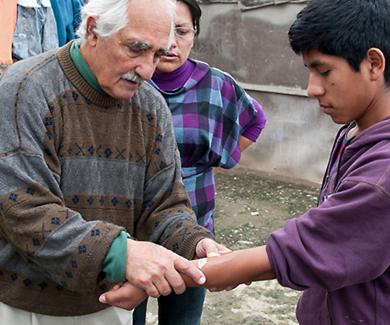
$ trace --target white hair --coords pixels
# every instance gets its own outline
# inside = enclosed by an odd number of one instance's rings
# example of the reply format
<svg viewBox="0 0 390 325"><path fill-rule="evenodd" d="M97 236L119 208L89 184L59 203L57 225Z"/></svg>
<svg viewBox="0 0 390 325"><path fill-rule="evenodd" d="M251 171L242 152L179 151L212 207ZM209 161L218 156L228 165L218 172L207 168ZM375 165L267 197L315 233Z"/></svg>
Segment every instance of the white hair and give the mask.
<svg viewBox="0 0 390 325"><path fill-rule="evenodd" d="M82 19L79 27L77 31L77 34L83 44L86 40L87 34L87 21L89 17L94 17L96 22L94 29L94 32L101 37L104 38L110 37L128 25L128 8L129 2L135 0L88 0L82 9L81 14ZM167 13L172 22L175 14L175 10L176 0L162 0L166 3ZM169 38L169 43L171 42L172 36L171 34ZM143 0L137 0L142 4Z"/></svg>

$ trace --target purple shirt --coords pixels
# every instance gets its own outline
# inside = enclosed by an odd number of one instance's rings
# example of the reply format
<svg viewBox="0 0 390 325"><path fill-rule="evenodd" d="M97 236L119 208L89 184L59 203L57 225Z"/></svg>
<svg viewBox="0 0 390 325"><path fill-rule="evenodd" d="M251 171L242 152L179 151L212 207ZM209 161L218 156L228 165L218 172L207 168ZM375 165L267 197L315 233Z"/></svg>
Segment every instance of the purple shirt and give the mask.
<svg viewBox="0 0 390 325"><path fill-rule="evenodd" d="M339 134L332 152L321 192L319 206L311 209L301 216L287 221L284 227L272 233L267 240L267 251L274 272L279 282L284 286L304 291L297 308L297 319L301 325L341 325L346 324L385 325L390 324L390 165L390 117L375 124L347 142L345 147L340 151L346 133L354 124L344 127Z"/></svg>

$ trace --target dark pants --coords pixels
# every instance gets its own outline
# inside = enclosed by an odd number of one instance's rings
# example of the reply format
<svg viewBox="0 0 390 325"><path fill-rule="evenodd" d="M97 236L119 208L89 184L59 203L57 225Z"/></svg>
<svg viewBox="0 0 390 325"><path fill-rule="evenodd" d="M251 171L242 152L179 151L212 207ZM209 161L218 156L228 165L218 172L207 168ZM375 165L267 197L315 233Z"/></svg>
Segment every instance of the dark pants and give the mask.
<svg viewBox="0 0 390 325"><path fill-rule="evenodd" d="M200 325L201 317L206 290L203 288L187 288L185 292L180 295L172 294L168 296L162 296L158 298L158 313L159 325ZM135 308L133 315L133 325L145 325L147 301L146 299L142 304Z"/></svg>

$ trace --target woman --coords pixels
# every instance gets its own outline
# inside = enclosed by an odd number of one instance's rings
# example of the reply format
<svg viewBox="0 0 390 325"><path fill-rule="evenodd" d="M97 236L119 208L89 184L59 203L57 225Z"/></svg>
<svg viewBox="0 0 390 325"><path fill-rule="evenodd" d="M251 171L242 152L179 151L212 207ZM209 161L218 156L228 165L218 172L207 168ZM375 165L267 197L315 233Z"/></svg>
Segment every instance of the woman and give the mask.
<svg viewBox="0 0 390 325"><path fill-rule="evenodd" d="M262 107L239 86L229 74L196 60L188 59L196 37L199 33L201 10L196 0L178 0L176 8L175 29L175 37L167 55L161 58L151 83L165 98L172 113L176 139L181 156L183 181L199 223L214 232L215 185L213 167L232 168L239 162L241 152L257 139L266 122ZM205 288L188 288L185 293L179 296L173 294L158 299L159 307L159 324L191 325L200 324L200 321L205 293ZM144 304L136 309L134 316L134 325L144 324L146 306Z"/></svg>

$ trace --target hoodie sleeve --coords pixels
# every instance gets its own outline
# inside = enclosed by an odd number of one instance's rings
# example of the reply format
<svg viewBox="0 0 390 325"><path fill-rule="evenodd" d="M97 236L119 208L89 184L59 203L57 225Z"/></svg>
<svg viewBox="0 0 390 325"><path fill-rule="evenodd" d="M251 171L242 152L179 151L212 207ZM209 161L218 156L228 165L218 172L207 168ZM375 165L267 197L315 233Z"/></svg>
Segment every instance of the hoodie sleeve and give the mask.
<svg viewBox="0 0 390 325"><path fill-rule="evenodd" d="M300 290L315 286L318 286L330 291L360 283L369 281L378 277L388 268L390 260L390 212L389 208L390 200L389 193L377 184L356 180L345 180L336 192L318 207L310 210L301 216L287 221L283 228L272 233L267 240L267 251L274 272L279 282L285 286Z"/></svg>

